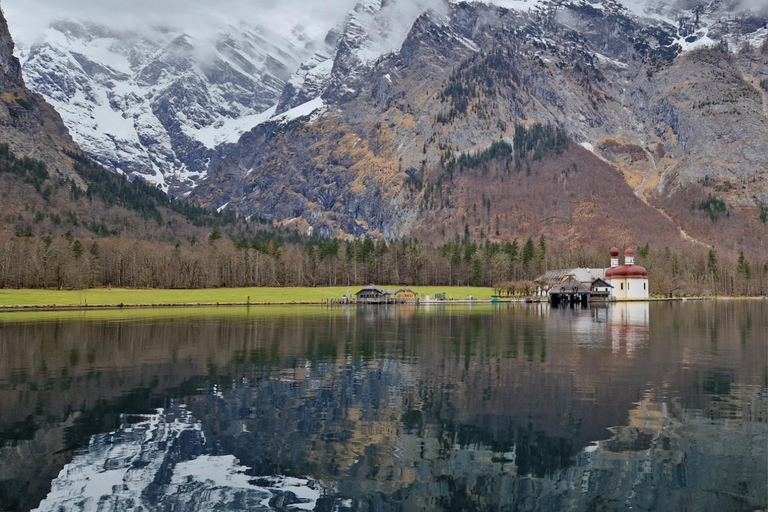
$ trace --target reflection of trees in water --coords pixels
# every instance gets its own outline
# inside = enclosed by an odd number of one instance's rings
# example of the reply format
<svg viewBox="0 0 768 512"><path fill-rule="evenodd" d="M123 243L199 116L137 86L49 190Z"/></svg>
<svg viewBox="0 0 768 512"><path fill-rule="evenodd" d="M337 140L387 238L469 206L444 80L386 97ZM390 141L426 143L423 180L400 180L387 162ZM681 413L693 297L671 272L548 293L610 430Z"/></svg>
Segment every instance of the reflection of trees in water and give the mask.
<svg viewBox="0 0 768 512"><path fill-rule="evenodd" d="M42 323L5 323L0 326L0 432L9 433L7 443L27 445L33 454L16 464L13 445L0 449L0 497L17 494L22 483L56 471L69 455L55 452L84 441L90 433L115 426L118 413L144 410L171 397L193 397L218 384L228 399L214 403L196 398L211 409L203 416L211 433L219 436L227 449L247 451L257 469L289 465L296 474L345 476L347 485L378 492L392 500L404 492L413 500L421 477L436 487L426 494L444 497L445 488L456 488L455 497L480 494L479 489L512 484L487 476L500 472L549 477L573 470L571 457L594 441L611 436L605 428L627 423L627 413L649 388L656 391L659 402L677 398L682 409L712 410L715 417L765 422L765 402L744 399L743 385L766 386L765 328L768 312L762 303L650 304L649 321L630 355L628 338L619 338L619 352L614 348L611 323L589 311L564 311L553 314L526 308L445 308L441 310L370 308L363 317L354 310L334 310L309 316L288 313L225 318L211 317L117 322L61 321ZM439 448L418 469L399 462L398 453L429 451L430 442ZM249 407L229 405L233 382L249 381ZM243 420L257 439L232 433L242 431ZM533 479L516 480L514 486L535 486ZM717 344L712 343L711 329L717 330Z"/></svg>

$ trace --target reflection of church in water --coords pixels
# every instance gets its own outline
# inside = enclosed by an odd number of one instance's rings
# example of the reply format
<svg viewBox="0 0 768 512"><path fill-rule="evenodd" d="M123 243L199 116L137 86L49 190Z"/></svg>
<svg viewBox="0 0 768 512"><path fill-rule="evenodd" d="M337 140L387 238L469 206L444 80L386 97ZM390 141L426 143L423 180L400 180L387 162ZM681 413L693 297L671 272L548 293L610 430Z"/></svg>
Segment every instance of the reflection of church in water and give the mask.
<svg viewBox="0 0 768 512"><path fill-rule="evenodd" d="M614 354L626 353L627 357L632 357L638 349L648 342L649 336L650 310L648 302L624 302L605 305L592 308L591 322L600 325L604 325L607 332L607 338L610 342Z"/></svg>

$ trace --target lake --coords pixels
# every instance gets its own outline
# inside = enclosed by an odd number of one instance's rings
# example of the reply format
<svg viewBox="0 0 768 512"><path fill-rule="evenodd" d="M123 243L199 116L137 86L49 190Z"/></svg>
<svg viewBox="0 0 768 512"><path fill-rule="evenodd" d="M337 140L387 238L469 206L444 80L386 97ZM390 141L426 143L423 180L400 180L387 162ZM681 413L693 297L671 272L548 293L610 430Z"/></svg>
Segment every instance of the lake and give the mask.
<svg viewBox="0 0 768 512"><path fill-rule="evenodd" d="M331 511L490 510L574 510L723 511L768 509L768 300L621 303L574 310L520 304L338 307L274 307L29 313L0 313L0 511L84 511L307 510Z"/></svg>

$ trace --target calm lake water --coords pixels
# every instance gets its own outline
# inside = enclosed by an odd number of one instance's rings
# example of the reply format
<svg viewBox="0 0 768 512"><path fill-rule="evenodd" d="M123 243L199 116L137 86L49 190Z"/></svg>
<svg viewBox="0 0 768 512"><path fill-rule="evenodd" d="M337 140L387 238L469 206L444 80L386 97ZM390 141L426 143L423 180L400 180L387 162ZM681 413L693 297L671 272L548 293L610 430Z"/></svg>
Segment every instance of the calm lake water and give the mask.
<svg viewBox="0 0 768 512"><path fill-rule="evenodd" d="M730 511L768 509L768 300L621 304L585 309L552 309L539 305L417 307L283 308L10 314L0 314L0 511L85 511L306 510L338 511L479 510L596 510Z"/></svg>

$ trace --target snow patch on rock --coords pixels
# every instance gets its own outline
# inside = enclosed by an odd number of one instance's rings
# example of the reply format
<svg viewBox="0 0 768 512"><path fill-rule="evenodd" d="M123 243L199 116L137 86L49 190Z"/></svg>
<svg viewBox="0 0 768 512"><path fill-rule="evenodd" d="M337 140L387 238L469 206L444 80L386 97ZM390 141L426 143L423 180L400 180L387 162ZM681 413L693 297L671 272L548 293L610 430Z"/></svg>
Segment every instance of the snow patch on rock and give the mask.
<svg viewBox="0 0 768 512"><path fill-rule="evenodd" d="M62 470L53 482L51 491L35 512L91 512L141 510L152 512L168 510L193 510L204 511L223 510L238 503L252 503L250 510L259 511L275 510L271 505L277 497L290 510L314 510L322 494L320 485L312 480L279 475L254 478L235 456L206 454L206 440L201 426L183 406L176 406L167 411L159 410L154 415L125 417L128 422L114 432L93 436L88 447L78 454Z"/></svg>

